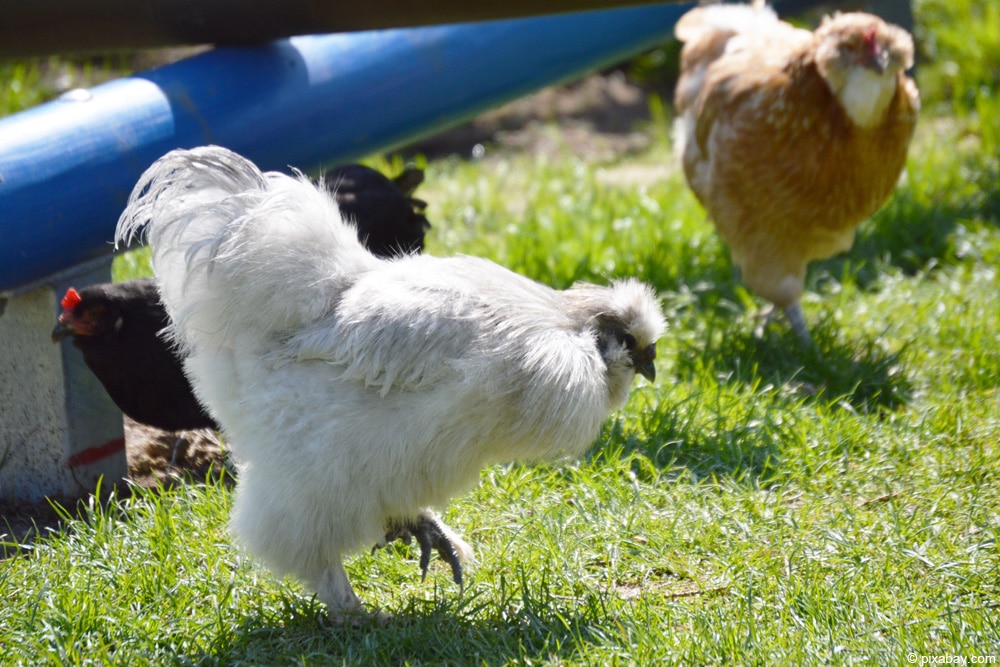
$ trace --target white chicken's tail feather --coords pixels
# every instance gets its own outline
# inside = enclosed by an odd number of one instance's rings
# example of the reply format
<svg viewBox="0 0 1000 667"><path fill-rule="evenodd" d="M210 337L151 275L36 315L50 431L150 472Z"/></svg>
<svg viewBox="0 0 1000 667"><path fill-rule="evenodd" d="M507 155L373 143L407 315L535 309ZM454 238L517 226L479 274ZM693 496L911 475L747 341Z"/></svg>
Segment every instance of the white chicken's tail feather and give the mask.
<svg viewBox="0 0 1000 667"><path fill-rule="evenodd" d="M238 335L254 332L262 336L314 320L329 311L339 282L348 280L381 261L368 253L357 239L356 230L342 220L334 200L303 177L295 178L277 173L262 173L253 163L226 149L214 145L187 150L175 150L160 158L142 175L132 193L116 228L116 246L145 234L153 248L153 267L161 297L173 322L175 339L189 351L205 346L224 347Z"/></svg>

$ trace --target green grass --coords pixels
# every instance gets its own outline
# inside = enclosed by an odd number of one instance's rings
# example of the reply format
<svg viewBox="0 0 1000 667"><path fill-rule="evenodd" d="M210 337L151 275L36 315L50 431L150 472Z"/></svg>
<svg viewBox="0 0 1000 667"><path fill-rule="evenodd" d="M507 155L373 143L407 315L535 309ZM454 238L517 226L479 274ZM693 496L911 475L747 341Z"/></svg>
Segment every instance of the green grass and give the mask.
<svg viewBox="0 0 1000 667"><path fill-rule="evenodd" d="M996 71L966 35L979 33L963 17L978 11L997 19L990 3L916 2L923 44L935 37L933 56L918 72L926 110L911 154L907 179L889 204L862 228L851 253L813 266L805 306L820 352L802 350L780 320L755 337L753 313L763 304L738 284L723 248L678 174L634 187L608 176L671 160L662 127L647 154L600 164L577 161L568 146L559 159L512 153L473 163L445 159L427 164L431 254L480 254L554 286L635 274L659 288L671 328L660 344L657 384L639 383L627 407L610 419L585 460L565 466L502 466L483 471L480 488L454 501L444 518L474 545L479 559L461 596L438 559L422 583L413 550L400 545L352 559L348 570L362 599L399 617L382 628L330 628L324 623L322 606L293 581L277 580L233 546L225 527L232 491L220 482L123 495L82 507L20 557L0 561L0 664L327 664L394 665L911 664L906 656L1000 656L1000 192L995 139L1000 131ZM117 278L149 272L141 251L116 262Z"/></svg>
<svg viewBox="0 0 1000 667"><path fill-rule="evenodd" d="M36 62L14 62L0 63L0 116L11 114L41 103L46 100L49 94L41 84L41 76Z"/></svg>

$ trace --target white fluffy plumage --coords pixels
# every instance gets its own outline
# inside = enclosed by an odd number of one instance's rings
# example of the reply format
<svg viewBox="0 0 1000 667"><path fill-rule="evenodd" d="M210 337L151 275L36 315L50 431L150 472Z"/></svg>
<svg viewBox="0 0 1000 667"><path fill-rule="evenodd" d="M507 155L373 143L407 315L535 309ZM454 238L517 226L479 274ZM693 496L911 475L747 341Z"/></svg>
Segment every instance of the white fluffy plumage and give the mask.
<svg viewBox="0 0 1000 667"><path fill-rule="evenodd" d="M384 261L366 252L328 194L301 178L259 171L252 163L227 149L211 146L165 154L142 175L117 226L116 240L126 242L145 231L151 244L156 281L174 325L174 337L187 353L186 369L196 392L224 428L240 468L231 526L236 536L277 574L292 574L314 588L335 617L362 610L341 564L344 556L390 537L392 526L411 525L477 482L480 469L492 463L579 455L594 440L606 415L623 404L637 371L652 379L655 344L666 324L649 287L630 279L605 287L582 285L558 292L479 258L416 256ZM459 558L469 557L469 547L442 524L437 524Z"/></svg>

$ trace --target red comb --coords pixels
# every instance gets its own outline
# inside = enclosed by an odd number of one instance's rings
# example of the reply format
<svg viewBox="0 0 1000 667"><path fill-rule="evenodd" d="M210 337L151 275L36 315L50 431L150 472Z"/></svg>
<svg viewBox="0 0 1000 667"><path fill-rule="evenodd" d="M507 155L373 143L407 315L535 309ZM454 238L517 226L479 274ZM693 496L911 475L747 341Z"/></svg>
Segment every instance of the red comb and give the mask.
<svg viewBox="0 0 1000 667"><path fill-rule="evenodd" d="M75 288L70 287L63 298L61 302L62 307L67 310L72 310L82 299Z"/></svg>
<svg viewBox="0 0 1000 667"><path fill-rule="evenodd" d="M871 52L875 52L877 49L877 43L876 38L877 30L875 26L871 26L863 32L863 39L867 47Z"/></svg>

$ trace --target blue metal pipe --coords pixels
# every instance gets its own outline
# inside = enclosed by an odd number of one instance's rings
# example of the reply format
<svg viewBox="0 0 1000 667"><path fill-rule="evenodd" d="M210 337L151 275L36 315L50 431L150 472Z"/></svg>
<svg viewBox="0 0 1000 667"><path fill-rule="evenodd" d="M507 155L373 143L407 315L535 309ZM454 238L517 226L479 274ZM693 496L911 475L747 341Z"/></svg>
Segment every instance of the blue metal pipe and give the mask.
<svg viewBox="0 0 1000 667"><path fill-rule="evenodd" d="M110 251L114 225L137 178L152 161L171 149L212 143L226 146L250 158L264 169L284 169L291 165L308 171L390 149L462 121L482 111L542 87L621 60L671 38L674 23L690 5L665 4L546 17L446 26L292 38L260 47L220 48L173 64L82 91L0 121L0 291L29 284L62 269Z"/></svg>

